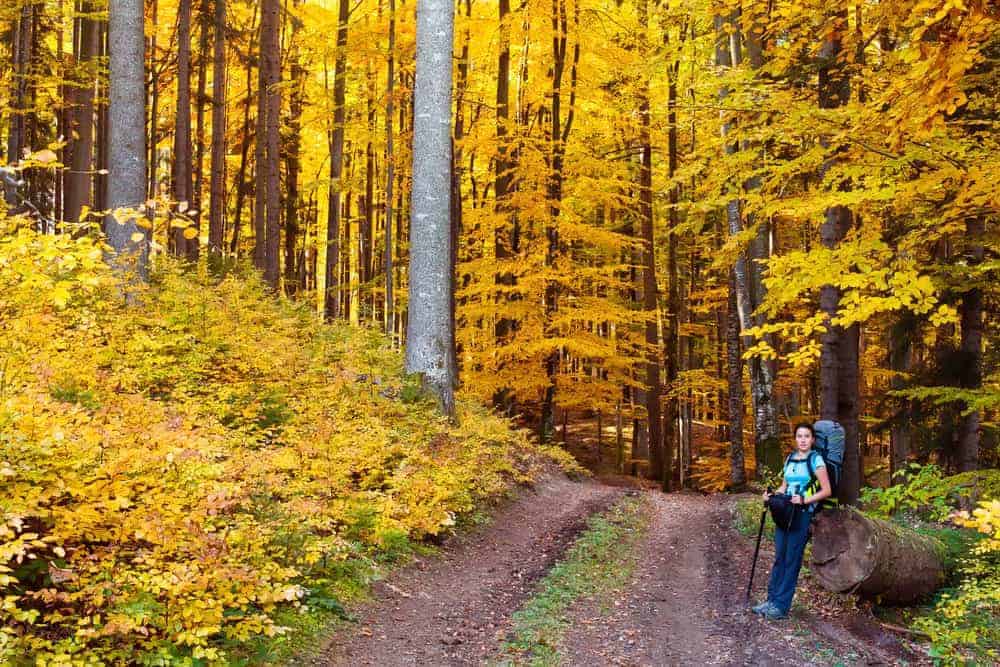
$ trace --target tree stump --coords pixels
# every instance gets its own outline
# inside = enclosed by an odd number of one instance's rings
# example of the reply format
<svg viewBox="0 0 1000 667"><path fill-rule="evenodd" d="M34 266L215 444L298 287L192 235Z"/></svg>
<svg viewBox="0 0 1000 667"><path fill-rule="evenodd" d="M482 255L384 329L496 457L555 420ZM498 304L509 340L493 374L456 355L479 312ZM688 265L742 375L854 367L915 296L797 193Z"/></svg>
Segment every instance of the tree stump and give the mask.
<svg viewBox="0 0 1000 667"><path fill-rule="evenodd" d="M945 581L946 571L943 558L945 546L936 539L883 520L867 517L851 507L826 511L816 517L814 524L812 555L812 570L823 587L834 592L855 592L866 597L878 597L883 603L908 603L933 592Z"/></svg>

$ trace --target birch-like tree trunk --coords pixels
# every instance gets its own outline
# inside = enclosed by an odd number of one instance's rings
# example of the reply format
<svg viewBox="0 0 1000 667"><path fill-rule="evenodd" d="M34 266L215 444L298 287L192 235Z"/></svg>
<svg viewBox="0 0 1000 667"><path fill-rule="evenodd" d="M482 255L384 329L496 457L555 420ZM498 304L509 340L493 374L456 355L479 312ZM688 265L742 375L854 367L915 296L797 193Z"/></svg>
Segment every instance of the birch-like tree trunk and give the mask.
<svg viewBox="0 0 1000 667"><path fill-rule="evenodd" d="M451 267L450 201L452 56L454 27L454 4L448 0L417 0L416 75L414 90L414 129L413 133L409 292L409 314L406 343L406 367L408 372L421 374L424 386L436 396L443 413L454 416L453 382L455 363L450 342L454 325L450 310L450 298L453 282Z"/></svg>
<svg viewBox="0 0 1000 667"><path fill-rule="evenodd" d="M137 212L144 205L146 192L144 32L143 0L110 0L108 34L109 62L108 168L107 203L110 209L126 208ZM132 270L139 280L147 279L148 244L145 238L140 237L135 213L122 218L121 223L110 215L106 225L107 238L113 250L111 266L122 275Z"/></svg>

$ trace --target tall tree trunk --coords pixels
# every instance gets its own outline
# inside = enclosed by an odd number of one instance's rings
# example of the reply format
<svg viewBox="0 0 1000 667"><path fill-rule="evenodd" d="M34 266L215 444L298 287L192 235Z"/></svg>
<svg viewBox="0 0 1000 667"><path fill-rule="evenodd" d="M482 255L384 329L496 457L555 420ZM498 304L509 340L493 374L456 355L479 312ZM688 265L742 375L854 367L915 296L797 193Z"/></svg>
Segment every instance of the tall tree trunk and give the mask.
<svg viewBox="0 0 1000 667"><path fill-rule="evenodd" d="M756 469L759 478L768 468L773 469L781 463L778 422L773 401L774 379L771 366L759 357L754 357L750 362L751 398L754 417L754 434ZM751 243L749 254L741 250L734 264L734 274L739 324L740 330L746 330L757 324L753 317L754 304L751 288L755 270L759 271L759 264L749 260L762 259L753 252L761 247L758 239ZM717 38L716 63L725 67L737 67L742 64L743 44L742 34L738 28L739 14L734 14L725 19L716 17L716 32ZM727 202L726 213L728 232L731 237L738 237L744 230L742 199L734 197ZM748 44L752 62L758 68L761 46L752 38ZM737 141L728 141L725 146L726 154L734 154L739 148ZM727 119L723 124L722 131L724 137L731 134L731 124ZM724 86L720 93L720 100L724 100L730 93ZM751 179L746 185L748 189L760 186ZM747 337L743 337L743 344L748 347L752 341ZM761 280L758 296L763 299L763 284Z"/></svg>
<svg viewBox="0 0 1000 667"><path fill-rule="evenodd" d="M899 483L896 474L905 469L910 454L912 441L912 429L911 425L912 415L911 401L907 399L900 399L901 405L897 413L892 418L892 424L890 428L890 483ZM897 374L910 373L912 365L914 328L916 323L911 315L903 315L902 319L894 325L890 331L889 348L889 368ZM890 389L897 390L904 388L907 383L898 375L894 375L890 382Z"/></svg>
<svg viewBox="0 0 1000 667"><path fill-rule="evenodd" d="M843 425L846 434L844 469L837 496L841 504L855 504L859 496L861 481L861 466L859 440L858 336L860 328L856 325L845 329L832 326L830 320L834 317L839 306L840 294L836 286L823 286L820 295L820 307L827 316L828 330L823 336L820 366L820 400L821 416L825 419L836 419ZM819 106L823 109L835 108L847 104L850 94L850 82L842 57L842 36L847 28L846 9L832 15L834 26L820 52L819 83ZM854 220L850 209L840 204L827 209L820 231L821 243L832 250L843 240ZM836 158L830 157L823 168L824 173L834 166Z"/></svg>
<svg viewBox="0 0 1000 667"><path fill-rule="evenodd" d="M251 117L251 108L253 101L252 83L253 79L253 41L251 40L248 47L246 77L246 94L244 108L243 128L240 165L237 179L237 185L234 220L230 252L234 258L238 255L240 232L243 208L250 182L247 178L249 147L254 134L254 122ZM256 211L252 213L255 232L257 227ZM256 267L256 244L253 257ZM254 18L255 23L257 14L255 11ZM253 24L249 31L253 33Z"/></svg>
<svg viewBox="0 0 1000 667"><path fill-rule="evenodd" d="M453 287L450 213L451 115L452 54L454 25L454 4L448 0L418 0L416 43L416 79L414 88L413 183L411 210L409 293L409 319L407 331L406 368L409 373L420 373L425 387L436 395L443 413L454 416L453 382L455 363L451 347L453 320L450 316L450 294Z"/></svg>
<svg viewBox="0 0 1000 667"><path fill-rule="evenodd" d="M731 481L732 486L737 489L744 487L746 482L743 441L743 425L744 409L743 386L743 368L736 282L735 271L730 274L728 306L726 321L726 339L728 382L728 392Z"/></svg>
<svg viewBox="0 0 1000 667"><path fill-rule="evenodd" d="M110 145L109 134L108 84L110 78L98 78L96 84L95 103L96 109L95 148L94 199L94 208L98 211L108 211L108 182ZM110 61L110 55L108 49L108 37L109 27L107 22L101 21L98 27L100 56Z"/></svg>
<svg viewBox="0 0 1000 667"><path fill-rule="evenodd" d="M149 102L148 117L149 121L147 153L147 199L156 199L160 194L158 186L157 157L157 149L159 142L158 128L159 114L159 80L160 70L157 66L156 56L157 50L157 37L155 29L149 37L148 46L148 75L147 84L149 88L147 95ZM151 20L154 26L157 22L159 5L157 0L153 0L151 6ZM168 245L172 242L172 238L168 238Z"/></svg>
<svg viewBox="0 0 1000 667"><path fill-rule="evenodd" d="M566 118L562 117L562 81L568 61L567 54L569 27L566 4L568 0L553 0L551 11L553 50L549 139L551 147L548 162L549 169L547 191L549 214L546 229L547 248L546 267L553 268L560 253L559 219L562 203L565 146L574 119L577 70L580 54L580 46L578 38L574 45L570 77L570 96ZM543 397L539 431L540 439L544 442L553 430L556 378L560 357L560 350L552 350L544 361L547 385ZM545 335L552 335L549 325L558 308L559 289L555 280L548 280L545 289ZM574 28L579 26L579 5L574 3Z"/></svg>
<svg viewBox="0 0 1000 667"><path fill-rule="evenodd" d="M302 66L299 39L301 24L300 19L296 16L291 18L291 45L289 49L291 64L291 81L290 108L287 147L285 153L286 175L285 217L285 253L284 280L286 293L293 296L302 286L299 282L296 255L303 204L299 190L299 179L301 168L301 120L302 110L305 100L305 70Z"/></svg>
<svg viewBox="0 0 1000 667"><path fill-rule="evenodd" d="M651 115L648 77L643 75L639 96L640 136L639 205L642 238L643 306L647 319L645 326L645 340L647 347L645 390L644 394L647 417L647 430L650 456L649 477L662 482L664 478L664 463L660 407L661 383L660 379L658 319L658 294L656 273L652 183L652 158ZM646 34L648 30L648 0L640 0L638 7L639 11L640 32L643 36L641 48L645 49L648 45Z"/></svg>
<svg viewBox="0 0 1000 667"><path fill-rule="evenodd" d="M94 135L94 96L96 73L96 61L100 50L98 21L90 16L95 10L91 2L83 2L80 6L84 15L78 19L79 33L77 62L78 74L77 82L71 84L73 104L69 114L71 119L68 136L70 159L70 168L65 181L64 220L78 223L83 206L92 207Z"/></svg>
<svg viewBox="0 0 1000 667"><path fill-rule="evenodd" d="M451 267L452 279L456 281L459 243L463 227L463 208L461 184L463 155L462 144L465 137L465 95L468 81L469 61L469 53L471 34L467 23L463 32L462 45L458 62L458 80L455 87L455 116L454 120L451 168L451 183L452 191L450 204L451 238ZM458 385L457 369L458 352L455 337L455 326L451 331L452 337L449 344L452 350L451 354L456 359L454 385ZM456 302L455 289L451 289L450 298L450 317L453 323L456 318ZM466 21L471 21L471 0L465 0ZM475 206L475 197L472 204Z"/></svg>
<svg viewBox="0 0 1000 667"><path fill-rule="evenodd" d="M961 388L969 390L976 390L982 388L983 368L984 302L983 289L974 281L973 286L963 294L960 309L961 326L960 349L962 359ZM963 472L979 469L980 415L979 410L972 410L960 417L958 428L957 457L958 471ZM986 256L984 247L985 221L980 216L966 220L966 261L973 270L981 264Z"/></svg>
<svg viewBox="0 0 1000 667"><path fill-rule="evenodd" d="M174 147L172 177L173 181L173 198L177 203L178 211L185 215L197 205L192 200L192 168L190 71L191 41L190 28L192 12L192 0L179 0L177 37L178 41L178 72L177 76L178 86L175 121ZM186 228L176 227L173 231L173 252L180 257L188 256L188 245L198 243L196 238L189 239L185 236Z"/></svg>
<svg viewBox="0 0 1000 667"><path fill-rule="evenodd" d="M514 220L509 214L509 188L511 176L509 160L508 131L510 104L509 98L510 82L510 0L498 0L499 32L499 50L497 68L495 133L497 144L494 181L495 210L497 222L494 234L494 251L497 262L501 263L513 258L515 250L513 246L514 235L508 224ZM498 289L497 306L501 312L497 317L494 332L498 345L506 344L515 323L502 312L509 296ZM510 414L513 408L508 390L504 388L497 392L493 399L494 405L503 410L505 414ZM514 286L515 280L513 272L500 269L494 279L498 286Z"/></svg>
<svg viewBox="0 0 1000 667"><path fill-rule="evenodd" d="M377 119L375 105L375 78L369 64L366 68L367 118L367 139L365 149L365 185L362 215L359 221L358 240L358 273L359 281L362 286L359 298L362 302L361 295L366 290L371 291L367 284L371 279L371 273L373 253L372 248L374 240L374 199L375 165L374 138ZM374 311L374 301L371 307Z"/></svg>
<svg viewBox="0 0 1000 667"><path fill-rule="evenodd" d="M664 361L667 387L668 391L678 378L679 313L681 306L679 295L679 281L677 257L677 239L675 229L678 224L679 185L672 184L668 194L669 200L668 220L670 227L668 234L667 259L668 289L664 346ZM676 453L680 451L677 425L678 415L678 400L674 395L667 395L663 425L663 445L664 473L662 477L662 489L668 492L672 490L674 476L673 461ZM668 146L668 178L673 184L678 165L677 96L677 84L679 69L679 59L668 65Z"/></svg>
<svg viewBox="0 0 1000 667"><path fill-rule="evenodd" d="M395 166L393 123L395 87L394 76L396 25L396 11L395 0L389 0L389 21L387 63L385 131L386 151L385 219L385 247L384 251L385 279L385 330L390 336L393 332L395 312L394 296L393 227L393 184Z"/></svg>
<svg viewBox="0 0 1000 667"><path fill-rule="evenodd" d="M755 457L757 478L762 479L767 470L776 470L783 460L779 424L775 402L775 390L777 365L758 357L750 359L750 375L754 416ZM770 257L770 226L767 220L757 222L752 215L747 215L747 227L757 227L756 233L749 246L747 304L741 311L741 327L765 325L765 316L761 313L754 315L766 298L763 261ZM745 44L751 69L758 73L764 63L764 27L756 21L749 30ZM760 189L761 179L755 175L747 179L745 186L747 191ZM754 147L749 140L744 146L745 151ZM757 146L756 150L763 160L763 149ZM744 343L752 342L745 338ZM734 63L739 55L733 57Z"/></svg>
<svg viewBox="0 0 1000 667"><path fill-rule="evenodd" d="M143 6L142 0L110 0L108 38L110 56L109 71L108 166L109 170L107 202L110 209L127 208L137 211L143 206L146 191L145 114L144 50L145 44ZM137 240L139 230L135 213L118 222L111 215L106 223L108 241L114 251L111 262L115 270L122 274L134 269L136 278L144 281L147 277L148 244L145 239ZM132 298L132 291L126 286L123 290L128 298Z"/></svg>
<svg viewBox="0 0 1000 667"><path fill-rule="evenodd" d="M269 11L269 7L261 3L260 8L261 17L259 35L257 110L255 125L254 180L255 199L254 204L254 234L253 265L262 273L266 270L267 254L267 184L266 180L267 144L265 131L267 119L267 69L264 63L265 56L264 52L269 35L273 30L270 25L273 14ZM273 0L268 1L273 7Z"/></svg>
<svg viewBox="0 0 1000 667"><path fill-rule="evenodd" d="M27 142L27 120L29 100L30 77L29 73L33 38L35 4L25 1L11 31L11 43L13 78L13 90L10 97L12 109L10 116L7 152L8 163L15 163L20 160L25 149L30 147ZM17 188L13 184L14 179L4 179L5 198L8 205L13 207L19 203Z"/></svg>
<svg viewBox="0 0 1000 667"><path fill-rule="evenodd" d="M209 254L221 255L224 244L225 217L226 137L227 116L226 111L226 0L214 0L214 20L212 112L211 175L209 213ZM237 187L242 189L242 182L238 182Z"/></svg>
<svg viewBox="0 0 1000 667"><path fill-rule="evenodd" d="M345 117L346 57L347 33L350 7L349 0L339 0L337 44L333 89L334 119L329 141L330 159L331 160L327 228L326 284L325 309L326 318L341 317L340 281L339 277L340 263L340 219Z"/></svg>
<svg viewBox="0 0 1000 667"><path fill-rule="evenodd" d="M261 46L263 77L261 94L265 96L266 109L265 122L263 127L266 145L266 168L258 167L258 188L263 184L266 190L266 243L264 279L272 289L278 289L280 262L280 123L281 99L279 86L281 78L280 49L280 0L262 0L262 37Z"/></svg>
<svg viewBox="0 0 1000 667"><path fill-rule="evenodd" d="M210 11L211 7L211 0L201 0L199 15L199 30L198 77L194 102L196 111L195 130L195 145L193 167L192 209L189 214L194 228L199 234L187 244L188 260L196 261L200 253L200 234L202 214L204 185L204 157L206 145L205 109L207 98L207 73L209 34L209 28L212 23Z"/></svg>

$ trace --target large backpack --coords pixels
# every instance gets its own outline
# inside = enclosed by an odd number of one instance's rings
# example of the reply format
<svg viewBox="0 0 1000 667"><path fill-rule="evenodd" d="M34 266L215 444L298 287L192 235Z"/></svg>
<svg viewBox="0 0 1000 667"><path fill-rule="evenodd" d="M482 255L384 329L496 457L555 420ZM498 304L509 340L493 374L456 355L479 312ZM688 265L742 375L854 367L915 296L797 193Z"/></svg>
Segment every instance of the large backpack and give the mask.
<svg viewBox="0 0 1000 667"><path fill-rule="evenodd" d="M827 466L833 496L837 495L844 462L845 436L845 430L838 422L830 420L819 420L814 425L815 439L814 448L822 457ZM813 471L809 470L812 477Z"/></svg>

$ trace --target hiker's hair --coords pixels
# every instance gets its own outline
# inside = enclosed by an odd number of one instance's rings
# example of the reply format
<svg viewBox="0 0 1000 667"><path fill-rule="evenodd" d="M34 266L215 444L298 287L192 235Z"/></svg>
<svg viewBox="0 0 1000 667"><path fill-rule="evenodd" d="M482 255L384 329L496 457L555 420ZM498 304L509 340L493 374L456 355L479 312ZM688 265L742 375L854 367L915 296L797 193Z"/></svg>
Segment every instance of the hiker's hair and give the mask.
<svg viewBox="0 0 1000 667"><path fill-rule="evenodd" d="M798 430L803 429L807 429L810 433L814 441L815 439L815 431L813 426L809 423L805 422L800 423L796 424L793 430L793 435L797 434Z"/></svg>

